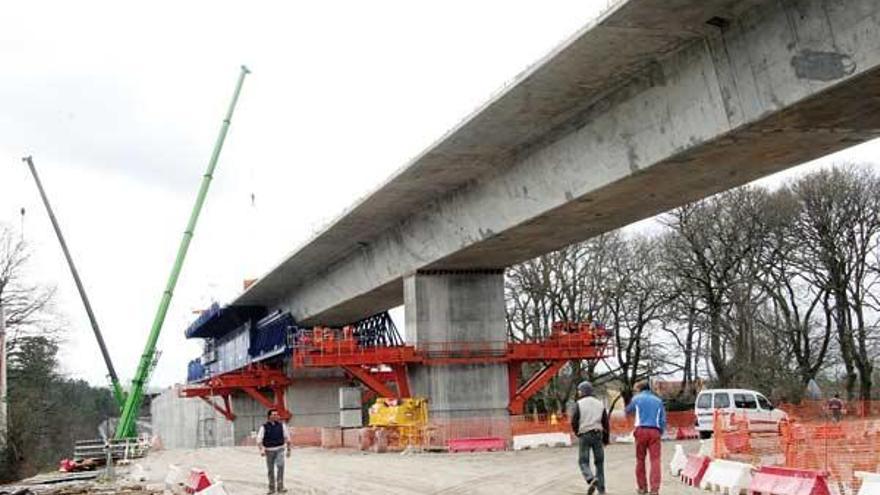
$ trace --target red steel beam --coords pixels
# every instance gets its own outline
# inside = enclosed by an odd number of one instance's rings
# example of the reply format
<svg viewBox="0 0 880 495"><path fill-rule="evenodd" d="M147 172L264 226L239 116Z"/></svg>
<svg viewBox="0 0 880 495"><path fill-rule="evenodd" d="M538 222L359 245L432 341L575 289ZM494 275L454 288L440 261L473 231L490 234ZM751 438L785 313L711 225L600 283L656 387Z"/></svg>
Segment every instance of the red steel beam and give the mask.
<svg viewBox="0 0 880 495"><path fill-rule="evenodd" d="M224 395L223 397L225 408L220 406L211 398L203 396L197 396L208 404L214 409L220 413L230 421L234 421L236 416L232 411L231 406L228 395Z"/></svg>
<svg viewBox="0 0 880 495"><path fill-rule="evenodd" d="M548 364L542 369L530 377L524 384L519 387L514 395L510 397L510 402L508 407L510 414L517 415L523 414L525 402L547 384L568 361L561 361L554 361Z"/></svg>
<svg viewBox="0 0 880 495"><path fill-rule="evenodd" d="M395 375L395 379L400 397L411 397L411 393L408 380L407 369L405 364L400 364L392 367Z"/></svg>
<svg viewBox="0 0 880 495"><path fill-rule="evenodd" d="M268 409L276 409L283 420L288 420L291 416L284 403L284 393L282 388L273 388L274 401L270 400L256 389L253 387L242 387L241 389L250 396Z"/></svg>
<svg viewBox="0 0 880 495"><path fill-rule="evenodd" d="M359 366L343 366L341 367L370 389L377 393L380 397L397 398L402 398L402 396L390 388L383 382L374 376L367 370Z"/></svg>

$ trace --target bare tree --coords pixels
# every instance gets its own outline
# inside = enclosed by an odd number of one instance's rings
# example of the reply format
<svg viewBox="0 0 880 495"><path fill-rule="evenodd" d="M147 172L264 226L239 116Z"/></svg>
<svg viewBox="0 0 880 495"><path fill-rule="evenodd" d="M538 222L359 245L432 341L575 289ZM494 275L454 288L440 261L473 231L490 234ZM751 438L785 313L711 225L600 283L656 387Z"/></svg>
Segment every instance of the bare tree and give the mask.
<svg viewBox="0 0 880 495"><path fill-rule="evenodd" d="M665 223L671 230L664 252L667 271L679 280L677 284L691 288L699 303L695 306L705 319L708 355L720 385L727 386L733 382L738 372L752 364L753 351L752 327L748 319L751 315L753 278L767 228L760 214L766 210L768 196L765 190L745 186L696 203L692 203L676 209L666 218Z"/></svg>
<svg viewBox="0 0 880 495"><path fill-rule="evenodd" d="M41 333L45 333L52 325L46 324L54 319L47 310L54 295L54 288L48 288L26 282L26 267L30 257L26 243L8 226L0 223L0 303L4 307L6 318L6 326L8 334L7 345L10 349L15 348L20 337L29 329L40 328Z"/></svg>
<svg viewBox="0 0 880 495"><path fill-rule="evenodd" d="M668 292L667 297L669 301L668 309L664 314L662 329L671 340L676 349L672 357L680 356L680 368L682 377L681 386L678 393L678 397L688 396L695 397L697 390L697 384L700 378L699 367L699 360L701 356L702 338L704 334L705 320L699 306L699 298L690 287L677 284L680 280L666 273L664 265L664 275L667 281Z"/></svg>
<svg viewBox="0 0 880 495"><path fill-rule="evenodd" d="M849 398L855 397L856 380L859 386L859 395L863 400L871 397L873 365L873 341L877 327L868 320L865 310L875 297L871 292L877 282L877 272L871 269L870 262L876 256L880 226L880 179L868 169L848 165L830 170L817 172L801 179L791 186L791 190L802 206L797 225L806 254L803 266L816 286L829 292L839 347L846 373L846 387Z"/></svg>
<svg viewBox="0 0 880 495"><path fill-rule="evenodd" d="M614 364L611 369L611 375L621 387L621 397L627 405L634 394L634 386L641 381L658 374L672 362L665 359L659 340L655 338L670 300L667 280L660 269L659 243L653 239L639 237L619 245L611 262L611 277L602 292L607 306L608 324L614 333Z"/></svg>
<svg viewBox="0 0 880 495"><path fill-rule="evenodd" d="M543 339L549 336L553 321L584 321L590 319L603 319L605 311L601 288L606 283L611 247L621 242L619 234L612 232L511 267L506 271L505 284L508 334L512 341L527 341ZM576 383L585 378L596 380L605 377L596 375L596 361L573 361L534 399L549 404L546 409L560 409L573 394ZM538 366L530 366L526 371L532 371Z"/></svg>
<svg viewBox="0 0 880 495"><path fill-rule="evenodd" d="M832 338L831 313L827 311L829 294L826 287L812 284L808 272L804 270L804 248L797 222L801 209L796 197L787 188L772 194L769 208L765 215L769 225L767 239L761 257L761 272L758 279L766 298L767 310L758 314L758 323L763 326L765 332L776 332L782 334L787 342L786 350L793 357L802 388L814 379L824 365Z"/></svg>

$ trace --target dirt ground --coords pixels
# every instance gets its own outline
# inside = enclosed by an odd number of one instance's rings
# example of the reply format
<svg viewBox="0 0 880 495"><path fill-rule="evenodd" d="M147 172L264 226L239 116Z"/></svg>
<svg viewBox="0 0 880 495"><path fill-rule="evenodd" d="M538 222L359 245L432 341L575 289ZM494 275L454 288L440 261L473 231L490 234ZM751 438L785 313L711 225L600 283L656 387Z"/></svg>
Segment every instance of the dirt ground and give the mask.
<svg viewBox="0 0 880 495"><path fill-rule="evenodd" d="M301 448L294 451L286 466L286 485L292 494L499 494L506 495L542 493L549 494L572 494L585 493L585 485L576 466L577 452L575 448L540 449L527 451L469 454L384 454L362 453L351 450L324 450L317 448ZM204 468L210 476L221 479L230 495L253 495L265 493L266 486L264 461L255 448L232 447L192 450L172 450L155 452L141 462L151 481L162 482L171 463L187 469L194 466ZM634 449L633 445L617 444L606 449L606 480L609 494L635 494L634 467ZM676 442L664 442L663 447L663 494L694 494L699 492L685 487L668 474L668 466ZM698 442L683 442L686 452L696 452Z"/></svg>

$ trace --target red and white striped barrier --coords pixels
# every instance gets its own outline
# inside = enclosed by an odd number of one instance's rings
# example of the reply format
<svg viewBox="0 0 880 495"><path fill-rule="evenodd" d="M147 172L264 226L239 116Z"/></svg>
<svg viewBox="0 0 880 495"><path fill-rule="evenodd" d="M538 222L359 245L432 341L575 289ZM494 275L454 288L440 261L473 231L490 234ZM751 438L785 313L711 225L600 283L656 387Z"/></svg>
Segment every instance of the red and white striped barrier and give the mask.
<svg viewBox="0 0 880 495"><path fill-rule="evenodd" d="M779 467L763 466L754 474L749 489L750 495L831 495L827 482L827 474L820 471Z"/></svg>
<svg viewBox="0 0 880 495"><path fill-rule="evenodd" d="M687 463L681 473L680 477L683 483L689 486L695 487L699 487L702 479L711 461L709 457L700 456L691 454L689 454Z"/></svg>

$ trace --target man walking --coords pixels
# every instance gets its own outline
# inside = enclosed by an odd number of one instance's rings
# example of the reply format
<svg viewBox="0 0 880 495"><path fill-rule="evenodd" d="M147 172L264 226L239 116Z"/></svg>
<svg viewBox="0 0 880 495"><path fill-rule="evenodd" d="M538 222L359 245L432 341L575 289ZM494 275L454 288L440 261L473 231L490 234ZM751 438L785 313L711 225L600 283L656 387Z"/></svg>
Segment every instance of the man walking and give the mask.
<svg viewBox="0 0 880 495"><path fill-rule="evenodd" d="M635 414L635 429L634 433L636 449L636 478L639 494L648 494L648 483L646 477L646 453L650 456L651 467L650 472L650 495L659 495L661 480L661 437L666 427L666 412L662 400L651 392L649 383L644 383L639 387L640 393L635 396L625 410L627 415Z"/></svg>
<svg viewBox="0 0 880 495"><path fill-rule="evenodd" d="M578 399L570 415L572 428L579 440L579 448L578 463L588 487L588 495L594 494L597 489L600 494L605 494L604 461L604 446L609 444L610 432L608 414L602 402L595 397L592 385L589 381L583 381L578 386ZM594 461L595 471L595 477L590 466L590 455L592 451Z"/></svg>
<svg viewBox="0 0 880 495"><path fill-rule="evenodd" d="M268 494L277 493L283 493L287 491L284 485L284 468L285 460L284 452L286 446L286 453L289 458L291 451L291 446L288 426L280 421L280 416L277 410L271 409L267 412L268 421L261 426L257 435L257 442L261 455L266 457L266 463L269 483Z"/></svg>

